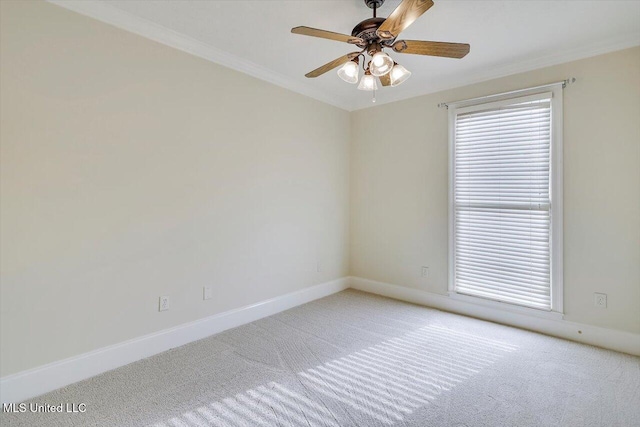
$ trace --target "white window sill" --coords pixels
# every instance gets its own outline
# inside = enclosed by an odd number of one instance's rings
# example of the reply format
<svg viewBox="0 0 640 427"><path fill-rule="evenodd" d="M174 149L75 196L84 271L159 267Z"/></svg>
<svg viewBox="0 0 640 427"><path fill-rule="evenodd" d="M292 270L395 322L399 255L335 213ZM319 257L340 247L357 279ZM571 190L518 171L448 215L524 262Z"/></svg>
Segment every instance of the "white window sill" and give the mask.
<svg viewBox="0 0 640 427"><path fill-rule="evenodd" d="M563 313L552 311L548 311L516 305L509 303L491 300L479 297L461 294L454 291L449 291L448 296L455 300L489 308L502 311L527 315L529 316L552 320L563 320L564 316Z"/></svg>

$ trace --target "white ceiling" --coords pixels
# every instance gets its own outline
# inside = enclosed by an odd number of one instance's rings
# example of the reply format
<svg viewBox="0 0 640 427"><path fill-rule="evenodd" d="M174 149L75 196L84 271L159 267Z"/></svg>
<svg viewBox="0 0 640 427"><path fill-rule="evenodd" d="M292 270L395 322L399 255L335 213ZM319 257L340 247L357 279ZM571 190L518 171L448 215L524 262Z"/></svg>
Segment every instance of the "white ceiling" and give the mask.
<svg viewBox="0 0 640 427"><path fill-rule="evenodd" d="M371 107L371 95L341 81L333 71L315 79L305 79L305 73L356 48L348 44L291 34L290 28L302 25L350 34L354 25L372 15L362 0L319 1L305 0L220 1L172 0L49 0L54 3L241 71L348 110ZM389 102L615 50L640 44L640 1L512 0L477 1L469 0L435 0L435 5L402 34L399 38L470 43L472 51L462 60L389 53L400 63L414 73L401 87L385 88L377 92L378 104ZM387 0L377 15L388 16L401 0Z"/></svg>

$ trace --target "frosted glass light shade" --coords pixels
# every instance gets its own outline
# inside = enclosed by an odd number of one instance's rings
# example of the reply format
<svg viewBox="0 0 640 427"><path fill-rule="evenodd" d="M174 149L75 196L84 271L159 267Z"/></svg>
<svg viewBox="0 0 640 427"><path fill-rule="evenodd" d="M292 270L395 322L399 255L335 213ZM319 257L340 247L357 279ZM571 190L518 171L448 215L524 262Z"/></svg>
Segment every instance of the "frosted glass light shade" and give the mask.
<svg viewBox="0 0 640 427"><path fill-rule="evenodd" d="M358 82L358 64L357 59L348 62L339 69L337 73L339 77L343 80L348 83L354 84Z"/></svg>
<svg viewBox="0 0 640 427"><path fill-rule="evenodd" d="M361 80L359 85L358 88L359 90L370 91L377 90L378 88L376 78L367 71Z"/></svg>
<svg viewBox="0 0 640 427"><path fill-rule="evenodd" d="M395 64L392 69L390 73L390 85L393 87L397 86L401 84L405 81L411 76L411 72L399 64Z"/></svg>
<svg viewBox="0 0 640 427"><path fill-rule="evenodd" d="M392 59L388 55L383 52L378 52L373 55L370 65L369 64L371 74L374 76L382 76L390 72L392 68L394 63Z"/></svg>

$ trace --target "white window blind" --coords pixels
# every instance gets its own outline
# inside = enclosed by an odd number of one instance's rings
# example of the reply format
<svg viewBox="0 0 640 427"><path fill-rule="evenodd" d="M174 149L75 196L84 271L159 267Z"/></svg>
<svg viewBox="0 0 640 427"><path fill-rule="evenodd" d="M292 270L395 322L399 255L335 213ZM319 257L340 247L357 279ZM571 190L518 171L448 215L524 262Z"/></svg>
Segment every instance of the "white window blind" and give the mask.
<svg viewBox="0 0 640 427"><path fill-rule="evenodd" d="M551 257L552 241L551 194L552 94L547 93L459 109L454 113L453 182L453 276L455 292L541 309L552 310L552 268Z"/></svg>

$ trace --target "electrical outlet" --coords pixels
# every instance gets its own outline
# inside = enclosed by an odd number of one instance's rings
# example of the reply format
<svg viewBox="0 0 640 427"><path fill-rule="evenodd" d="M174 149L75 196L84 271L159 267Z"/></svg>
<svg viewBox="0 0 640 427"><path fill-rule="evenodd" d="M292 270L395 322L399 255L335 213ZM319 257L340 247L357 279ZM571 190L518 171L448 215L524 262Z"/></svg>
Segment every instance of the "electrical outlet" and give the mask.
<svg viewBox="0 0 640 427"><path fill-rule="evenodd" d="M169 297L167 296L160 296L159 301L159 311L164 311L169 310Z"/></svg>
<svg viewBox="0 0 640 427"><path fill-rule="evenodd" d="M207 286L203 287L203 298L204 300L208 300L212 298L212 289L210 286Z"/></svg>
<svg viewBox="0 0 640 427"><path fill-rule="evenodd" d="M429 275L429 268L425 266L423 266L421 272L421 276L424 277L428 277Z"/></svg>
<svg viewBox="0 0 640 427"><path fill-rule="evenodd" d="M596 307L603 308L607 308L607 296L606 294L598 293L594 293L594 306Z"/></svg>

